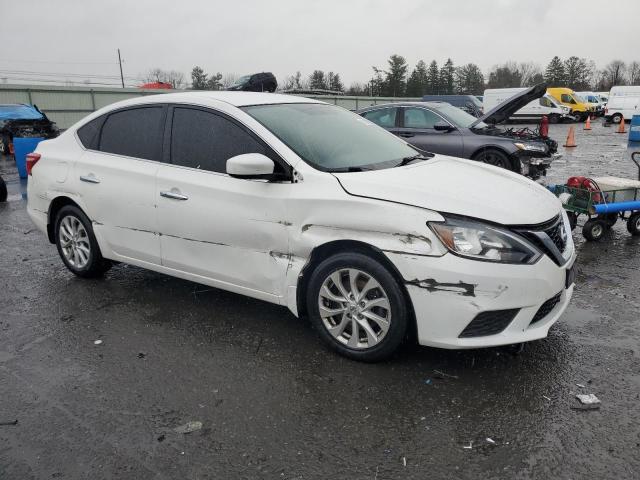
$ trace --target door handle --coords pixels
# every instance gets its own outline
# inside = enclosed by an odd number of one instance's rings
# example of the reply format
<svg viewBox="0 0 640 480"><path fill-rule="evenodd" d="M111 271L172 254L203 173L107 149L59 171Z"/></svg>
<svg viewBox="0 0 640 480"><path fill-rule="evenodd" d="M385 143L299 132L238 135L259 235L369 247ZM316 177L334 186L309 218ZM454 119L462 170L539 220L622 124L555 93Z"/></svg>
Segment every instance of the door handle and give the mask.
<svg viewBox="0 0 640 480"><path fill-rule="evenodd" d="M401 137L406 138L410 138L414 136L414 134L412 133L406 133L402 132L398 134Z"/></svg>
<svg viewBox="0 0 640 480"><path fill-rule="evenodd" d="M189 197L173 191L161 191L160 194L163 197L171 199L180 200L185 201L183 200L188 200Z"/></svg>
<svg viewBox="0 0 640 480"><path fill-rule="evenodd" d="M98 184L101 182L92 174L90 175L82 175L79 177L81 181L89 183Z"/></svg>

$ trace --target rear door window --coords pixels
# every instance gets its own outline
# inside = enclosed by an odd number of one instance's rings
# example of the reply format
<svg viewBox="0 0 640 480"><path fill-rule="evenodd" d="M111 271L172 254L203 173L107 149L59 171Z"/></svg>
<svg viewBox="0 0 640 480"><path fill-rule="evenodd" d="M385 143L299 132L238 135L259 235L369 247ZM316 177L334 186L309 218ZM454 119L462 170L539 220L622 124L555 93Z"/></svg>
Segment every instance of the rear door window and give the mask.
<svg viewBox="0 0 640 480"><path fill-rule="evenodd" d="M433 129L435 124L443 120L438 115L429 110L421 108L404 108L404 128Z"/></svg>
<svg viewBox="0 0 640 480"><path fill-rule="evenodd" d="M109 114L104 123L100 137L99 150L103 152L150 160L160 161L162 153L162 132L164 124L164 106L159 106L135 108L119 111Z"/></svg>
<svg viewBox="0 0 640 480"><path fill-rule="evenodd" d="M221 115L208 111L192 108L178 107L174 109L171 136L171 163L182 166L215 172L226 173L226 160L239 154L258 153L266 155L273 159L273 155L265 145L243 127Z"/></svg>
<svg viewBox="0 0 640 480"><path fill-rule="evenodd" d="M365 112L362 116L368 120L384 128L394 128L396 124L397 108L385 108L381 109Z"/></svg>

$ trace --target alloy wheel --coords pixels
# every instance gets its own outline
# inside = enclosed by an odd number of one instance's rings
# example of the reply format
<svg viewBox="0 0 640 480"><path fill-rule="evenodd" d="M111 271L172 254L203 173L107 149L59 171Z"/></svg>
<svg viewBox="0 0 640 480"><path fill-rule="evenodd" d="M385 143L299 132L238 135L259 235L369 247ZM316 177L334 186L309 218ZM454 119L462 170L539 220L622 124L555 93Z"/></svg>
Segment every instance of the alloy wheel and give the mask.
<svg viewBox="0 0 640 480"><path fill-rule="evenodd" d="M359 269L348 268L338 270L332 273L324 280L318 296L318 304L321 319L328 332L337 340L350 348L362 350L372 348L381 342L389 330L391 319L391 305L387 294L377 280L369 274Z"/></svg>
<svg viewBox="0 0 640 480"><path fill-rule="evenodd" d="M60 221L59 232L59 239L62 253L69 264L76 269L82 269L89 263L91 247L88 234L84 226L78 218L71 215L67 215Z"/></svg>

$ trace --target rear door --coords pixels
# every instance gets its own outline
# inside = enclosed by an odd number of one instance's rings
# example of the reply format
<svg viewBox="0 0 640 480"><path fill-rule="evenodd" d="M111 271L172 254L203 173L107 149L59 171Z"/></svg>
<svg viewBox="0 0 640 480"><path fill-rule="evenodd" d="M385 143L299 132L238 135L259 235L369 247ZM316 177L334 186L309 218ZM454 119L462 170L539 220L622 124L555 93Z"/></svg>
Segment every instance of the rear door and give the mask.
<svg viewBox="0 0 640 480"><path fill-rule="evenodd" d="M75 165L79 193L97 234L116 255L154 264L160 264L160 243L157 235L155 189L156 174L162 157L162 139L167 107L163 105L149 105L114 111L82 127L78 132L78 137L87 149Z"/></svg>
<svg viewBox="0 0 640 480"><path fill-rule="evenodd" d="M243 293L261 298L272 295L281 296L288 263L288 234L286 218L286 203L292 184L233 178L226 174L226 161L233 156L248 153L262 153L273 159L282 170L285 164L272 150L244 126L220 112L198 107L177 106L169 108L169 116L172 120L166 144L168 162L159 167L156 197L163 266L219 282L224 289L233 286L241 287Z"/></svg>
<svg viewBox="0 0 640 480"><path fill-rule="evenodd" d="M463 137L460 132L456 129L448 131L439 131L434 128L435 124L442 122L450 124L438 114L426 108L418 107L403 107L400 111L400 127L398 130L398 136L405 138L408 142L422 150L435 153L453 156L462 157L464 149Z"/></svg>
<svg viewBox="0 0 640 480"><path fill-rule="evenodd" d="M398 107L385 107L373 110L362 113L362 116L368 120L376 124L397 135L399 134L399 117L398 113L399 109Z"/></svg>

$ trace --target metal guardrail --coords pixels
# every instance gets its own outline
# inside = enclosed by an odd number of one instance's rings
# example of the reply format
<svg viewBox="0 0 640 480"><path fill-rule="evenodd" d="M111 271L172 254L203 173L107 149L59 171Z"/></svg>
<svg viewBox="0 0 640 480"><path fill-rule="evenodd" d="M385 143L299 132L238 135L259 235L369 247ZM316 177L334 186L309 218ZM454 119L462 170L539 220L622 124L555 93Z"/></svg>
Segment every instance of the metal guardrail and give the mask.
<svg viewBox="0 0 640 480"><path fill-rule="evenodd" d="M5 84L0 84L0 104L7 103L22 103L35 104L53 121L62 129L66 129L87 115L98 109L115 102L129 98L154 94L167 93L167 90L128 88L78 87ZM419 101L419 98L372 97L317 95L300 95L334 104L350 110L355 110L373 105L403 101Z"/></svg>

